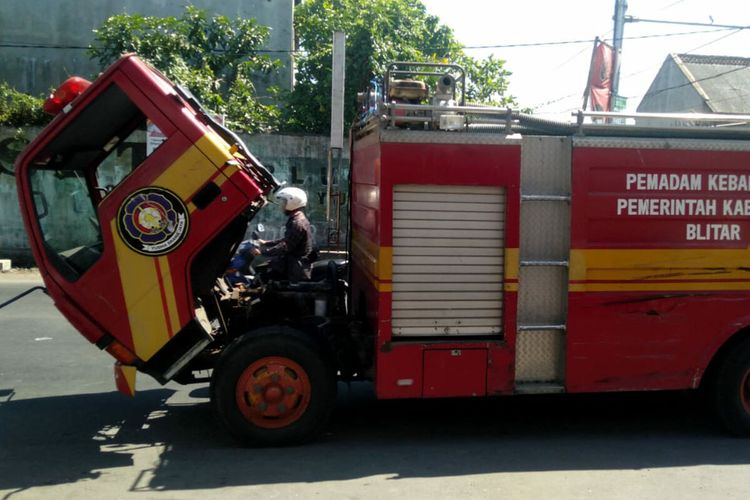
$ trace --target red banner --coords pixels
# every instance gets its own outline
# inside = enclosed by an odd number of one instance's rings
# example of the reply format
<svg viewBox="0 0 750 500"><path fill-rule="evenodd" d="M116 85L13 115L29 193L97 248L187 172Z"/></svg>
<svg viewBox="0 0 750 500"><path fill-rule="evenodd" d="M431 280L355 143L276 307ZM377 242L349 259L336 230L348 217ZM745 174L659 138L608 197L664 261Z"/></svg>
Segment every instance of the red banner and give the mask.
<svg viewBox="0 0 750 500"><path fill-rule="evenodd" d="M590 73L589 92L591 109L594 111L611 111L612 91L612 86L614 70L614 48L603 42L599 42L594 51Z"/></svg>

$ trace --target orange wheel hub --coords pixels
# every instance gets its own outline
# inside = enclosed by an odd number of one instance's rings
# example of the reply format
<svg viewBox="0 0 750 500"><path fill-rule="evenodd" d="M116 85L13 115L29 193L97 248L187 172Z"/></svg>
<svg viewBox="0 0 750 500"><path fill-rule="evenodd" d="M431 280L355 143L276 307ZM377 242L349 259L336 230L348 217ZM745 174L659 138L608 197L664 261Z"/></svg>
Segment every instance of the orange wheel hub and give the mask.
<svg viewBox="0 0 750 500"><path fill-rule="evenodd" d="M295 422L304 414L310 401L311 387L308 375L300 365L290 359L282 357L264 357L250 364L239 377L236 388L236 400L238 408L244 417L256 426L269 429L285 427Z"/></svg>

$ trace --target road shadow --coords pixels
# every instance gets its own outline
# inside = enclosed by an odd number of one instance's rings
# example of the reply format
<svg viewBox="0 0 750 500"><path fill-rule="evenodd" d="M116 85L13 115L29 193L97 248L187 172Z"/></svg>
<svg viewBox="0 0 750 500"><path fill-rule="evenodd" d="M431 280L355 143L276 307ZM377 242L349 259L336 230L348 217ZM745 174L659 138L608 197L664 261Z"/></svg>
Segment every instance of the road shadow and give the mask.
<svg viewBox="0 0 750 500"><path fill-rule="evenodd" d="M173 405L166 402L173 390L144 391L131 401L113 393L13 401L0 405L0 489L15 489L95 478L102 469L132 466L132 454L108 451L101 444L163 448L156 467L135 471L131 491L189 490L267 484L347 480L386 474L391 480L508 472L640 469L708 465L750 465L749 442L724 435L701 409L699 399L687 393L666 393L534 396L497 399L473 399L405 401L376 401L368 384L356 384L349 388L342 384L334 418L320 441L301 447L261 449L241 448L215 423L208 403ZM194 389L191 396L207 396L205 389ZM159 418L148 417L159 411ZM119 427L115 434L106 431Z"/></svg>
<svg viewBox="0 0 750 500"><path fill-rule="evenodd" d="M70 483L85 479L97 479L105 469L133 466L132 456L127 454L106 453L101 450L102 445L117 442L116 429L126 430L132 427L140 428L154 409L162 407L174 391L165 389L140 392L137 398L131 399L123 396L117 392L16 400L9 398L0 402L0 490L21 491L32 487Z"/></svg>

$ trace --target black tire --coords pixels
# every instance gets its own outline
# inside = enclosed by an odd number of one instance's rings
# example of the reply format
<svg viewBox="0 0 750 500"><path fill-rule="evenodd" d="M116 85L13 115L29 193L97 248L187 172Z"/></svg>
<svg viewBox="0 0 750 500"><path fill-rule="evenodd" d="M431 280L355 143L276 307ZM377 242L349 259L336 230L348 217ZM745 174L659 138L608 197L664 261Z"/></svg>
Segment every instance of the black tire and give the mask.
<svg viewBox="0 0 750 500"><path fill-rule="evenodd" d="M304 443L317 437L328 421L336 400L336 379L334 371L312 339L300 332L289 328L274 327L253 332L235 340L225 351L215 367L211 382L211 401L217 417L234 436L247 444L258 446L280 446Z"/></svg>
<svg viewBox="0 0 750 500"><path fill-rule="evenodd" d="M750 437L750 339L746 339L738 345L728 354L719 368L714 381L712 395L715 411L720 422L725 429L736 436L745 437Z"/></svg>

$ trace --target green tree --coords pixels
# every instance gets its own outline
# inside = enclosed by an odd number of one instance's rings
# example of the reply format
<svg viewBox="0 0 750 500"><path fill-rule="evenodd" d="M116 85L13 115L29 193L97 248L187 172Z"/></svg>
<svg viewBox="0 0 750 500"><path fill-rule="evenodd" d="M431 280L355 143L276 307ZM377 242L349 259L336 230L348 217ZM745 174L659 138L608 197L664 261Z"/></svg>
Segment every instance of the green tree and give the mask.
<svg viewBox="0 0 750 500"><path fill-rule="evenodd" d="M480 60L463 55L458 57L457 61L465 68L467 75L467 101L498 106L516 105L514 97L506 95L508 84L508 79L511 73L504 68L505 61L498 59L491 55L487 58Z"/></svg>
<svg viewBox="0 0 750 500"><path fill-rule="evenodd" d="M269 28L258 24L255 19L237 19L233 21L225 16L209 16L206 11L189 5L180 17L147 17L135 14L120 14L108 18L95 32L95 43L89 47L89 54L104 68L120 57L123 53L134 52L163 72L170 78L188 87L209 110L226 115L229 126L236 130L252 133L273 130L278 126L279 110L275 103L260 102L253 81L270 74L279 66L280 62L258 52L268 38ZM268 87L270 94L278 91L273 87Z"/></svg>
<svg viewBox="0 0 750 500"><path fill-rule="evenodd" d="M295 9L295 29L302 51L296 62L296 85L289 97L286 112L285 126L292 130L320 133L327 133L330 120L331 58L331 37L333 31L340 30L346 33L345 119L351 121L356 117L356 95L365 89L372 78L384 74L387 63L391 61L449 61L463 65L467 73L467 100L498 105L514 104L514 99L506 94L509 72L504 69L504 61L493 58L478 60L464 53L450 28L440 23L438 18L427 13L424 5L417 0L308 0Z"/></svg>

